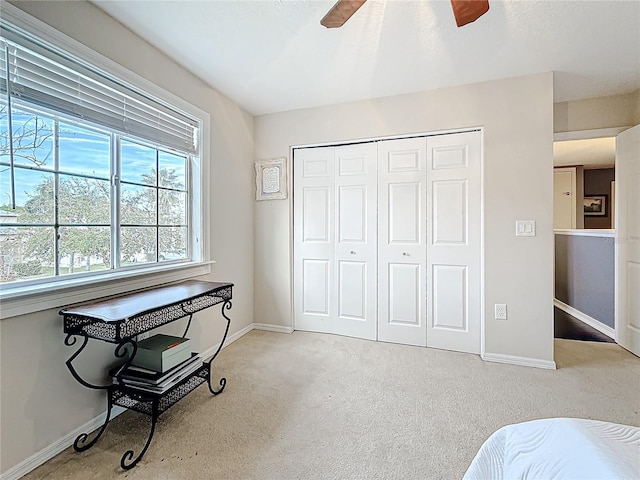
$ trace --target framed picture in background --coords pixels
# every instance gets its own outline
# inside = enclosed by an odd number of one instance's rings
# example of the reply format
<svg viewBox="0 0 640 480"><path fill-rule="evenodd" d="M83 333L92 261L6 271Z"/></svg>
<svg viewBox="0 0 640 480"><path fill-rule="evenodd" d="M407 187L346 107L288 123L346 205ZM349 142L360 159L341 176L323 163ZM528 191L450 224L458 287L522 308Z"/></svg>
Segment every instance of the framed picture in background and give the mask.
<svg viewBox="0 0 640 480"><path fill-rule="evenodd" d="M607 216L608 200L608 194L602 194L600 195L585 195L583 202L584 207L583 208L585 216Z"/></svg>

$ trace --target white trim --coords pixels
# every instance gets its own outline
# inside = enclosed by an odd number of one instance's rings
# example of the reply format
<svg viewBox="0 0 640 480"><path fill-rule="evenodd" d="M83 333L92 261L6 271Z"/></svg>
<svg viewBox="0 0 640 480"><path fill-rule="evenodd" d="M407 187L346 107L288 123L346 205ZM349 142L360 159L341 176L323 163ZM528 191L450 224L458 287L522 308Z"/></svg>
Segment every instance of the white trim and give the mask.
<svg viewBox="0 0 640 480"><path fill-rule="evenodd" d="M485 353L481 355L482 360L490 362L509 364L530 367L556 370L556 365L554 361L541 360L539 359L509 355L490 353Z"/></svg>
<svg viewBox="0 0 640 480"><path fill-rule="evenodd" d="M582 312L559 300L554 298L553 302L556 307L602 333L615 340L616 336L615 329L610 327Z"/></svg>
<svg viewBox="0 0 640 480"><path fill-rule="evenodd" d="M615 238L616 231L613 229L554 229L554 234L572 236L604 237Z"/></svg>
<svg viewBox="0 0 640 480"><path fill-rule="evenodd" d="M273 332L278 333L290 334L294 331L293 327L287 326L274 325L259 323L253 323L253 329L257 330Z"/></svg>
<svg viewBox="0 0 640 480"><path fill-rule="evenodd" d="M295 332L296 326L295 310L294 301L295 288L294 281L294 227L293 223L294 213L294 146L289 146L289 161L287 167L288 179L287 177L289 191L290 193L288 201L289 219L288 230L289 228L289 247L288 251L289 257L289 288L291 329Z"/></svg>
<svg viewBox="0 0 640 480"><path fill-rule="evenodd" d="M369 137L357 139L338 140L318 143L294 145L290 147L291 152L296 149L335 146L352 145L362 143L380 142L389 140L415 138L454 134L471 132L483 130L483 127L462 127L464 128L441 130L428 132L399 134L375 137ZM290 158L294 158L292 154Z"/></svg>
<svg viewBox="0 0 640 480"><path fill-rule="evenodd" d="M223 345L223 349L227 347L252 330L253 330L253 324L250 324L234 334L228 337ZM200 355L203 359L209 359L216 352L219 347L220 343L218 343L213 346L201 352Z"/></svg>
<svg viewBox="0 0 640 480"><path fill-rule="evenodd" d="M25 460L16 465L0 475L0 480L17 480L43 464L57 455L72 445L77 437L83 433L92 432L104 424L106 411L91 420L60 438ZM111 415L111 420L127 410L124 407L114 406Z"/></svg>
<svg viewBox="0 0 640 480"><path fill-rule="evenodd" d="M480 353L481 358L485 354L486 348L485 334L486 332L486 319L485 264L485 255L486 251L485 246L485 192L485 136L484 127L480 127L481 137L481 146L480 159L481 163L480 182L480 236Z"/></svg>
<svg viewBox="0 0 640 480"><path fill-rule="evenodd" d="M120 294L135 290L209 274L211 270L210 264L215 262L203 262L201 263L178 264L169 267L144 269L138 271L128 270L102 276L87 285L87 278L76 278L66 279L61 281L57 279L55 283L34 285L32 289L22 288L12 292L8 285L3 285L0 291L3 306L0 310L0 318L3 319L59 307L74 303L78 303L102 297Z"/></svg>
<svg viewBox="0 0 640 480"><path fill-rule="evenodd" d="M623 127L617 127L597 129L588 130L572 131L554 133L553 141L560 141L577 140L599 138L614 137L623 131L632 127L630 126Z"/></svg>

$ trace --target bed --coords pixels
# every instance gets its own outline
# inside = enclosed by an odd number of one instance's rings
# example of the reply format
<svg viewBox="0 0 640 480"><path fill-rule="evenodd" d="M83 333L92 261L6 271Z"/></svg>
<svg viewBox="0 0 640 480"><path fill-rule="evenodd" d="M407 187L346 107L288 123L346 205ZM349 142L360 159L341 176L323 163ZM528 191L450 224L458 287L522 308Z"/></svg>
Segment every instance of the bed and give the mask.
<svg viewBox="0 0 640 480"><path fill-rule="evenodd" d="M462 480L509 480L514 479L573 480L640 479L640 428L631 426L593 420L566 418L554 418L537 420L505 426L491 435L480 448L465 474Z"/></svg>

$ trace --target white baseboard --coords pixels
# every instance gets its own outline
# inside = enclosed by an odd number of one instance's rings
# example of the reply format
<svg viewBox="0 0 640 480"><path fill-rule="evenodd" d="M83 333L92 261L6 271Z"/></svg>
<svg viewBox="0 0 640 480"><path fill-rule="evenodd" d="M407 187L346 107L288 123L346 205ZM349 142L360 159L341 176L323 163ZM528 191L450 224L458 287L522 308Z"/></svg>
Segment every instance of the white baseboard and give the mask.
<svg viewBox="0 0 640 480"><path fill-rule="evenodd" d="M48 446L3 473L0 473L0 480L17 480L57 455L72 445L76 438L82 433L90 433L97 429L104 423L106 411L52 443ZM255 329L276 331L277 332L284 332L283 327L275 327L259 324L256 328L255 324L251 324L227 338L223 347L224 348L228 346L255 328ZM218 348L219 343L202 352L202 357L207 358L212 356ZM124 412L126 409L114 405L112 412L112 419Z"/></svg>
<svg viewBox="0 0 640 480"><path fill-rule="evenodd" d="M0 480L17 480L54 457L72 445L77 437L82 433L90 433L102 426L105 420L106 411L64 436L20 463L16 465L0 475ZM116 417L127 410L126 409L115 405L112 410L111 419Z"/></svg>
<svg viewBox="0 0 640 480"><path fill-rule="evenodd" d="M559 300L554 298L554 306L560 309L579 320L602 333L615 340L615 329L610 327L582 312L570 306Z"/></svg>
<svg viewBox="0 0 640 480"><path fill-rule="evenodd" d="M254 323L253 328L257 330L268 331L272 332L281 333L291 334L294 330L292 327L280 326L258 323Z"/></svg>
<svg viewBox="0 0 640 480"><path fill-rule="evenodd" d="M223 345L223 349L230 345L246 334L253 330L253 324L251 324L246 327L242 329L234 334L230 336L225 340L225 344ZM216 351L219 347L219 343L218 343L206 350L202 351L200 355L203 359L207 359L211 357Z"/></svg>
<svg viewBox="0 0 640 480"><path fill-rule="evenodd" d="M485 361L531 367L556 370L556 365L554 361L549 361L531 358L500 354L488 353L482 353L481 358Z"/></svg>

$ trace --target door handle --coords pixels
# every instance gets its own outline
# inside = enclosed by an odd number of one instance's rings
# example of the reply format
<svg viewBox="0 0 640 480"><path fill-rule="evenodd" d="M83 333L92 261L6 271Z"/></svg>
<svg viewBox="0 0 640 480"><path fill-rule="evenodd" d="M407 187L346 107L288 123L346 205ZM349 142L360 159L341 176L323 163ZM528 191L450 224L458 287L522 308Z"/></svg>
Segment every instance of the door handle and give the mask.
<svg viewBox="0 0 640 480"><path fill-rule="evenodd" d="M567 192L562 192L563 196L564 195L570 196L571 194L571 192L569 191L565 191Z"/></svg>
<svg viewBox="0 0 640 480"><path fill-rule="evenodd" d="M350 254L355 255L356 253L356 251L352 251L354 250L350 251Z"/></svg>
<svg viewBox="0 0 640 480"><path fill-rule="evenodd" d="M402 255L405 256L410 256L408 252L403 252Z"/></svg>

